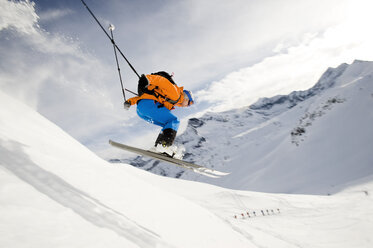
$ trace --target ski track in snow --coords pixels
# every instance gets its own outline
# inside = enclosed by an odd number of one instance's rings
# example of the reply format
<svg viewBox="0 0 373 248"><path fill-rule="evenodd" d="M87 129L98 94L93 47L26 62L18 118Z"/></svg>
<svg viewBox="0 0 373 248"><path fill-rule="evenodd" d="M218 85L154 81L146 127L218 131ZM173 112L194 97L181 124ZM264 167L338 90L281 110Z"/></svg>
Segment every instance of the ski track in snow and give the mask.
<svg viewBox="0 0 373 248"><path fill-rule="evenodd" d="M355 83L364 78L365 77L360 76L362 77L358 77L358 78L353 80L350 82L348 82L344 84L341 86L339 87L343 88Z"/></svg>
<svg viewBox="0 0 373 248"><path fill-rule="evenodd" d="M260 124L255 127L252 128L246 131L232 137L233 139L242 137L254 131L258 130L267 126L270 124L276 123L279 119L276 117L273 118L268 120L263 123Z"/></svg>
<svg viewBox="0 0 373 248"><path fill-rule="evenodd" d="M121 213L114 210L69 184L61 178L54 174L45 170L33 162L25 152L22 144L12 141L5 141L0 140L0 165L34 188L57 202L73 211L89 222L99 227L109 229L126 238L140 247L156 247L160 244L164 247L172 247L163 242L157 234L136 223Z"/></svg>

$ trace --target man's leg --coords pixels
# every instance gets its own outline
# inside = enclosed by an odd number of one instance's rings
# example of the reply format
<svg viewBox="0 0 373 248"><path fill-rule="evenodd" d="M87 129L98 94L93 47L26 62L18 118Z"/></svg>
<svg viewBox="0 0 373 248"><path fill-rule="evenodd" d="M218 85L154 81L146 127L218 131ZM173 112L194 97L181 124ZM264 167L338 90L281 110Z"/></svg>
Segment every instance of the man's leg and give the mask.
<svg viewBox="0 0 373 248"><path fill-rule="evenodd" d="M155 103L153 100L149 100L145 99L146 100L142 100L138 103L137 110L138 115L143 119L151 123L162 127L162 130L158 137L156 141L156 145L160 144L163 146L171 146L176 136L177 131L180 123L179 119L171 113L171 111L164 107L159 107L160 105L159 103Z"/></svg>

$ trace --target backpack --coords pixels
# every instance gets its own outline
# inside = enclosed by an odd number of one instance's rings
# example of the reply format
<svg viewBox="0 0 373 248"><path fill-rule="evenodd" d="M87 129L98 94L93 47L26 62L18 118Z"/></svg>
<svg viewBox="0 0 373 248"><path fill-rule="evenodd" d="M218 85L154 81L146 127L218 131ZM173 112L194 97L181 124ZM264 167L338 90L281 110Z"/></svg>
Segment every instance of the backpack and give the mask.
<svg viewBox="0 0 373 248"><path fill-rule="evenodd" d="M172 84L176 85L176 84L173 80L172 76L168 73L164 71L158 71L160 72L152 73L150 74L153 75L158 75L163 77L170 81Z"/></svg>
<svg viewBox="0 0 373 248"><path fill-rule="evenodd" d="M158 98L161 97L166 101L172 103L170 104L175 104L181 97L178 91L178 87L172 78L171 75L164 71L158 71L160 72L152 73L146 77L143 73L141 76L138 83L138 92L139 96L140 96L146 93L147 94L153 95ZM158 76L162 77L163 79L156 78Z"/></svg>

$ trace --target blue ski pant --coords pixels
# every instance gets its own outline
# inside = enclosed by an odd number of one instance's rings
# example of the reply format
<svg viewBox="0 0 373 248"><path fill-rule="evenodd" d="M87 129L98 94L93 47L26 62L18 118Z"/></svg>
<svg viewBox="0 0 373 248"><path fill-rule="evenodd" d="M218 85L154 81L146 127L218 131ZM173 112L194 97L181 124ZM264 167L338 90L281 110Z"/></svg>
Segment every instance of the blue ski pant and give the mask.
<svg viewBox="0 0 373 248"><path fill-rule="evenodd" d="M162 131L169 128L174 130L177 131L179 127L180 122L178 118L174 115L172 114L170 110L162 106L161 105L160 103L153 100L147 99L141 99L137 104L137 112L138 116L148 122L162 127Z"/></svg>

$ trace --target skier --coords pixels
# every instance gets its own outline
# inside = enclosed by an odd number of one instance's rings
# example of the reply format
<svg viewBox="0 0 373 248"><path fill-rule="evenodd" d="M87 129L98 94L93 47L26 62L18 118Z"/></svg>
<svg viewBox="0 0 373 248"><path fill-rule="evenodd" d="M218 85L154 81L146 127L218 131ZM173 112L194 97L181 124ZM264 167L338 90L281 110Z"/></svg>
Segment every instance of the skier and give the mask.
<svg viewBox="0 0 373 248"><path fill-rule="evenodd" d="M125 109L129 109L131 105L137 104L137 112L138 116L148 122L163 127L157 138L153 150L160 153L166 153L171 156L175 155L177 148L173 144L180 122L178 118L170 112L176 107L187 107L195 103L191 92L182 88L184 87L178 87L170 75L166 72L162 71L148 75L141 75L138 86L138 92L139 96L128 99L124 104Z"/></svg>

